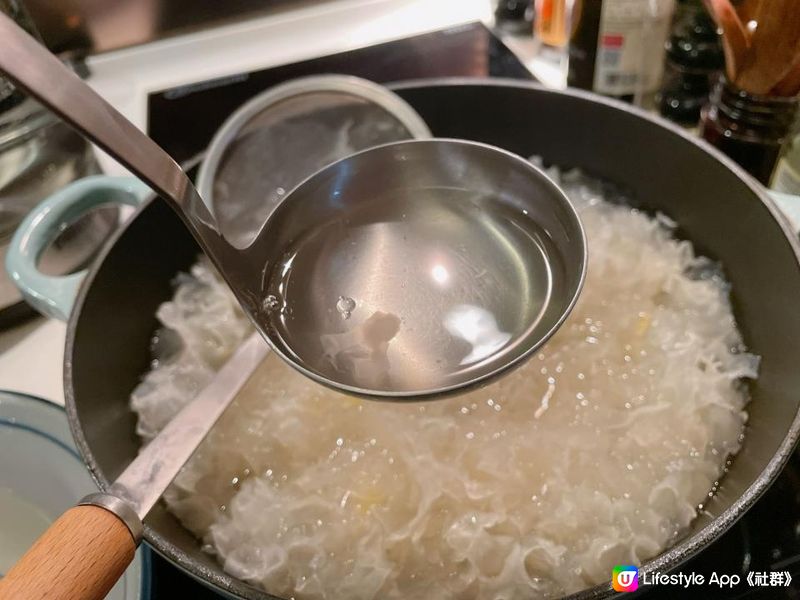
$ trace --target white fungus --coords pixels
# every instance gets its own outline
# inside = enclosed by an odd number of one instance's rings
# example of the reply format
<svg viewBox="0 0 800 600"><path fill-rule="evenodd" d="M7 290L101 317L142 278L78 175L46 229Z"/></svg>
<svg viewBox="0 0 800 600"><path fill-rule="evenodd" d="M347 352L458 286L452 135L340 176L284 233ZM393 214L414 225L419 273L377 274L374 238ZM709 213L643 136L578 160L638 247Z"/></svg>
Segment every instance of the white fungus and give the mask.
<svg viewBox="0 0 800 600"><path fill-rule="evenodd" d="M556 596L607 581L615 564L639 564L670 546L693 519L740 445L748 396L740 378L756 378L758 358L745 352L731 312L726 283L708 260L696 257L689 242L672 239L669 219L651 217L616 202L608 186L575 172L553 172L581 213L589 243L589 270L584 292L571 317L536 358L493 385L472 393L424 405L373 403L339 395L307 380L271 355L224 416L164 496L170 510L215 553L227 572L281 596L302 599L515 599ZM131 397L142 437L149 440L202 387L250 331L250 326L220 279L202 261L178 281L175 298L158 309L162 328L154 351L157 362Z"/></svg>

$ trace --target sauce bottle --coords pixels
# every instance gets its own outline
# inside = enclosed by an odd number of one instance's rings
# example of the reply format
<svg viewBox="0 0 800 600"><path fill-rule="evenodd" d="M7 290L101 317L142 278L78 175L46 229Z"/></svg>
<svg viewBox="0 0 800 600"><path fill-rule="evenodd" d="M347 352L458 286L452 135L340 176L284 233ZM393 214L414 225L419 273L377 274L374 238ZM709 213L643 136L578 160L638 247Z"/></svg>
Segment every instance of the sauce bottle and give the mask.
<svg viewBox="0 0 800 600"><path fill-rule="evenodd" d="M652 98L659 87L663 70L664 45L666 41L674 8L674 0L576 0L572 20L573 24L569 47L568 85L577 87L639 104L645 104Z"/></svg>
<svg viewBox="0 0 800 600"><path fill-rule="evenodd" d="M769 185L776 164L784 146L791 137L800 107L800 98L753 94L734 85L722 76L710 96L710 102L702 109L701 133L704 138L735 161L764 185Z"/></svg>
<svg viewBox="0 0 800 600"><path fill-rule="evenodd" d="M725 64L723 49L716 25L699 0L683 0L681 14L673 26L671 35L666 45L666 63L664 80L658 99L658 107L661 115L686 127L694 127L698 124L702 107L707 103L711 88Z"/></svg>

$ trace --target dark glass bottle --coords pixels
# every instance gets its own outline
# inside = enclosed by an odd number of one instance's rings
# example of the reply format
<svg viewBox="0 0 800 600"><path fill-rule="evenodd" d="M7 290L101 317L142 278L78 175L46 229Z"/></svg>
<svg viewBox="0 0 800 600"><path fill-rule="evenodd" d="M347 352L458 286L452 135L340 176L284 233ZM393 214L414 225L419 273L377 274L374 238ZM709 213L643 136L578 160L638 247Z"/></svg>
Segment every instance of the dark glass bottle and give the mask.
<svg viewBox="0 0 800 600"><path fill-rule="evenodd" d="M658 98L658 105L661 115L684 126L694 127L699 121L702 107L707 103L711 87L723 68L725 62L723 49L716 25L708 13L699 1L694 0L690 2L685 2L680 14L675 23L666 46L666 61L664 82Z"/></svg>
<svg viewBox="0 0 800 600"><path fill-rule="evenodd" d="M569 55L568 84L573 87L590 90L593 88L602 10L602 0L576 0L573 11L573 29L569 44ZM631 93L629 100L633 98Z"/></svg>
<svg viewBox="0 0 800 600"><path fill-rule="evenodd" d="M533 0L499 0L495 9L495 22L498 29L515 34L532 34Z"/></svg>
<svg viewBox="0 0 800 600"><path fill-rule="evenodd" d="M709 104L702 110L702 121L701 128L703 137L726 154L762 183L768 185L784 144L791 134L798 110L798 97L767 96L752 94L739 89L721 76L711 95Z"/></svg>

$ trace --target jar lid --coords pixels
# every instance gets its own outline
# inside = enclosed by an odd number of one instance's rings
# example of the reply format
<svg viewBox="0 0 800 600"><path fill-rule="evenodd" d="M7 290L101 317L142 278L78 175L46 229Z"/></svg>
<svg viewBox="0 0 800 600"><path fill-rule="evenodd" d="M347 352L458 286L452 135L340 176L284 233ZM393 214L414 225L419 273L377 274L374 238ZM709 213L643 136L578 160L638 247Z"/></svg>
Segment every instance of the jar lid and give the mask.
<svg viewBox="0 0 800 600"><path fill-rule="evenodd" d="M296 79L269 89L244 104L227 119L213 139L198 176L198 190L218 221L224 236L236 246L246 246L255 236L269 215L291 189L321 168L358 151L386 143L408 139L430 137L430 131L420 116L400 97L378 84L355 77L336 75L325 75Z"/></svg>

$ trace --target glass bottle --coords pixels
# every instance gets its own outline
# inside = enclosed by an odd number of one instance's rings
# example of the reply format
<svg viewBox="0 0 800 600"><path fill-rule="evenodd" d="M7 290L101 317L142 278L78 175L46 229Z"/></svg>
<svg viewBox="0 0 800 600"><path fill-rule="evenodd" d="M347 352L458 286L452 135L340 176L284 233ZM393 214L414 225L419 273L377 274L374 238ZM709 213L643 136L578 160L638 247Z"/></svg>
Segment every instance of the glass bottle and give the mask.
<svg viewBox="0 0 800 600"><path fill-rule="evenodd" d="M567 86L567 75L568 61L567 46L569 39L569 32L571 25L571 11L575 0L536 0L534 4L534 33L533 56L531 63L531 69L535 77L547 86L561 89Z"/></svg>
<svg viewBox="0 0 800 600"><path fill-rule="evenodd" d="M531 33L532 5L532 0L499 0L496 5L495 10L495 24L497 28L506 33L518 35Z"/></svg>
<svg viewBox="0 0 800 600"><path fill-rule="evenodd" d="M709 104L702 110L701 132L704 138L730 157L763 184L768 185L784 144L792 133L798 109L798 97L784 97L752 94L733 85L725 77L721 77L711 95Z"/></svg>
<svg viewBox="0 0 800 600"><path fill-rule="evenodd" d="M545 44L552 47L561 48L565 48L568 41L567 0L536 0L535 5L535 10L534 35Z"/></svg>
<svg viewBox="0 0 800 600"><path fill-rule="evenodd" d="M568 85L578 87L632 102L642 103L643 97L651 98L659 87L663 70L663 48L668 35L675 0L575 0L569 46Z"/></svg>
<svg viewBox="0 0 800 600"><path fill-rule="evenodd" d="M664 81L658 97L658 107L661 115L686 127L695 127L699 122L702 107L707 103L711 88L725 64L723 49L716 25L699 0L685 1L681 3L681 13L677 18L666 46L666 60Z"/></svg>

